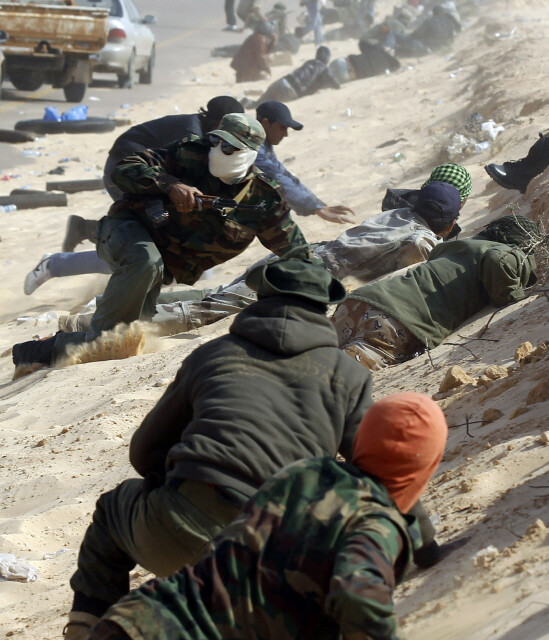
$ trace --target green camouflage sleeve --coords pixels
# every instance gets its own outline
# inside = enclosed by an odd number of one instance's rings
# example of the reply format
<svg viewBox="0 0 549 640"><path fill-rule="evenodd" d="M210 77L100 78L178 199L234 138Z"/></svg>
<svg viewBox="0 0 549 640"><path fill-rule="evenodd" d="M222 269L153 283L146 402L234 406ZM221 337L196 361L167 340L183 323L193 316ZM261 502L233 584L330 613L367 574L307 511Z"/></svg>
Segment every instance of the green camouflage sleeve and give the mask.
<svg viewBox="0 0 549 640"><path fill-rule="evenodd" d="M147 149L130 156L120 161L111 174L112 181L125 193L144 195L154 195L167 194L172 186L181 181L167 172L167 167L171 164L167 149Z"/></svg>
<svg viewBox="0 0 549 640"><path fill-rule="evenodd" d="M261 243L272 252L280 256L288 250L298 246L309 246L300 228L291 217L289 212L279 218L277 223L258 234L258 237ZM282 208L282 204L277 205Z"/></svg>
<svg viewBox="0 0 549 640"><path fill-rule="evenodd" d="M198 150L200 146L200 138L192 135L186 138L172 142L163 149L147 149L129 156L118 163L111 175L112 181L125 193L141 195L152 195L167 194L173 185L180 182L185 182L184 178L187 173L192 185L192 172L203 164L202 154ZM186 145L190 142L199 142L194 151L192 145Z"/></svg>
<svg viewBox="0 0 549 640"><path fill-rule="evenodd" d="M351 533L336 558L329 592L325 602L325 611L340 627L343 640L398 640L392 593L395 587L394 566L403 549L403 540L398 528L387 518L368 519L362 528Z"/></svg>

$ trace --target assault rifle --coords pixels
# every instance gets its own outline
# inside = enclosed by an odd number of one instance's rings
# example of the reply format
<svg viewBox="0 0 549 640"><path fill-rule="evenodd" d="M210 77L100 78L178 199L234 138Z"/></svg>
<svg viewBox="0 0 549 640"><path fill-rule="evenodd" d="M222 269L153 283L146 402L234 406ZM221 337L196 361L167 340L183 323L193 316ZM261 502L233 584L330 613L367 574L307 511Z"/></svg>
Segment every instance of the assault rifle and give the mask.
<svg viewBox="0 0 549 640"><path fill-rule="evenodd" d="M257 204L240 204L236 200L222 197L206 195L195 196L196 206L196 210L201 211L208 209L212 209L220 212L222 216L227 216L229 209L242 210L259 211L263 212L267 209L265 199ZM169 214L166 210L162 199L150 199L145 208L148 217L153 226L157 228L164 226L169 221Z"/></svg>
<svg viewBox="0 0 549 640"><path fill-rule="evenodd" d="M264 200L257 204L239 204L236 200L222 197L205 195L201 195L199 196L195 196L195 200L197 203L197 210L212 209L219 211L223 215L227 215L228 209L259 211L266 211L266 203Z"/></svg>

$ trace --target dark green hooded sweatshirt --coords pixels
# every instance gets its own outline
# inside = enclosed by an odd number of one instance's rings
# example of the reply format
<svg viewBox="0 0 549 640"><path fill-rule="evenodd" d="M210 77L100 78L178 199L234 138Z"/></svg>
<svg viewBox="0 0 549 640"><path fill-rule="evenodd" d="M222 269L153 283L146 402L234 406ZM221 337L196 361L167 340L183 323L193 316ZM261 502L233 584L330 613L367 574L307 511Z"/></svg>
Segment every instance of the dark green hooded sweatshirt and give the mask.
<svg viewBox="0 0 549 640"><path fill-rule="evenodd" d="M137 437L139 444L132 442L130 458L135 468L143 475L150 471L163 472L159 465L165 462L168 477L194 480L234 489L250 497L264 481L287 464L303 458L333 456L339 451L349 460L355 433L366 410L371 404L371 378L367 371L338 349L336 332L322 310L297 297L275 296L262 299L241 311L230 328L230 333L200 346L185 359L175 379L139 428L156 434L154 438L162 441L162 447L148 455L146 438Z"/></svg>

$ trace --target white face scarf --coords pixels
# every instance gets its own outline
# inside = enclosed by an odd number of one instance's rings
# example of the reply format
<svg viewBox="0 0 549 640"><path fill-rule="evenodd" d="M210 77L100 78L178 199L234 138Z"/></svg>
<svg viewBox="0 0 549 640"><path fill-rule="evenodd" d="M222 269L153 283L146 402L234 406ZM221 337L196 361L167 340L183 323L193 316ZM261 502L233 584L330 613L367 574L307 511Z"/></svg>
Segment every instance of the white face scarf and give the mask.
<svg viewBox="0 0 549 640"><path fill-rule="evenodd" d="M209 162L209 172L226 184L235 184L242 181L246 176L250 168L253 164L257 156L257 152L249 148L241 150L235 151L230 155L224 154L220 144L210 149L208 158Z"/></svg>

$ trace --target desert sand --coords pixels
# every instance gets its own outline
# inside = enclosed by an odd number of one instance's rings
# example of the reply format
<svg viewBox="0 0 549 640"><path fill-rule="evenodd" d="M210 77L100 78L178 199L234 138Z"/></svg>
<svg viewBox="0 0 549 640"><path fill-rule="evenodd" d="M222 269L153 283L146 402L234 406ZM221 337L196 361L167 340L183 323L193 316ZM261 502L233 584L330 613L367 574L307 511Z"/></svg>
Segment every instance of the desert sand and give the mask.
<svg viewBox="0 0 549 640"><path fill-rule="evenodd" d="M373 375L376 399L403 389L424 392L439 401L451 430L445 456L425 495L425 505L436 520L439 542L470 535L468 543L433 569L411 572L395 596L402 637L411 640L539 639L549 637L549 547L546 535L549 524L549 375L547 262L540 264L540 284L525 300L500 311L487 307L432 353ZM27 559L41 574L36 582L0 581L0 637L59 638L72 597L68 581L74 569L79 545L99 494L135 474L128 462L128 446L132 433L163 392L187 354L202 343L227 331L231 318L189 333L166 337L147 336L144 354L126 359L41 370L12 382L11 344L55 333L58 316L82 307L105 287L105 275L50 279L31 296L23 295L23 278L44 253L59 250L70 212L99 219L109 206L108 194L95 191L69 195L69 206L0 213L2 280L0 284L0 398L1 486L0 552ZM499 188L483 171L487 162L521 158L549 122L545 53L549 54L549 3L514 0L458 5L466 24L451 49L425 58L407 60L397 73L350 83L291 103L291 111L306 127L291 134L277 149L279 158L329 204L347 204L355 210L357 222L378 213L386 187L419 186L445 155L453 133L465 133L468 117L477 112L505 128L485 151L456 157L473 175L473 191L459 218L466 238L496 217L515 210L549 225L549 171L532 181L525 196ZM61 164L67 169L63 179L100 178L107 151L123 128L107 134L54 135L9 148L14 167L1 173L4 194L17 187L44 188L48 172ZM191 113L215 94L258 95L268 81L236 85L226 59L213 59L195 70L195 85L168 99L128 107L119 114L136 123L172 112ZM255 242L243 255L219 267L201 287L229 281L266 252ZM346 227L303 216L298 221L310 242L334 237ZM334 56L356 51L356 41L333 43ZM292 62L295 67L314 53L313 44L305 44ZM441 393L441 385L452 367L456 385ZM274 67L273 79L287 73L292 66ZM133 574L135 586L147 576L139 567ZM21 149L40 151L40 156L22 158ZM474 557L491 545L491 552Z"/></svg>

